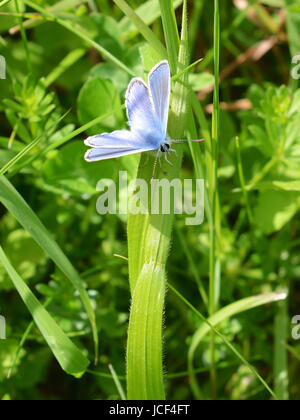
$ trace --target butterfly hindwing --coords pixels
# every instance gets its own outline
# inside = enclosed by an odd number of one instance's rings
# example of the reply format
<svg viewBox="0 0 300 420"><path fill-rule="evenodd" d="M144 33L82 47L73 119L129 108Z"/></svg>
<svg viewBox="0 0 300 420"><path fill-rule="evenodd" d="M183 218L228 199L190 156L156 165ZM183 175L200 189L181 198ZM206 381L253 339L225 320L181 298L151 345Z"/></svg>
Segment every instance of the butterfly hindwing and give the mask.
<svg viewBox="0 0 300 420"><path fill-rule="evenodd" d="M109 159L114 158L116 158L129 155L148 151L153 150L151 149L143 149L139 148L133 149L135 148L125 149L118 149L114 148L110 149L106 148L92 148L87 151L85 155L85 160L88 162L92 162Z"/></svg>
<svg viewBox="0 0 300 420"><path fill-rule="evenodd" d="M100 135L92 136L85 140L85 144L90 147L99 148L118 149L122 149L137 148L140 141L140 139L131 132L127 130L118 130L111 133L104 133Z"/></svg>

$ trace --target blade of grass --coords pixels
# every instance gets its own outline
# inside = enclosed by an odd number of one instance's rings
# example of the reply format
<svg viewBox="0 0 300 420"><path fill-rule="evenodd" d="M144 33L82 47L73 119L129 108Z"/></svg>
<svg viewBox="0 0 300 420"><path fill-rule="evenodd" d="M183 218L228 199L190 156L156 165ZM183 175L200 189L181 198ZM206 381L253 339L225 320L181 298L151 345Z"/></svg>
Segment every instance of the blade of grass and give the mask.
<svg viewBox="0 0 300 420"><path fill-rule="evenodd" d="M132 294L132 303L129 326L127 352L127 399L165 399L163 380L162 357L162 324L165 290L165 280L166 276L165 267L169 251L174 211L171 210L169 215L158 214L136 215L130 214L128 222L128 242L130 285ZM187 79L187 73L184 73L181 81L176 83L171 102L171 113L169 123L170 135L174 138L181 138L184 130L187 107L187 94L185 86ZM173 167L164 162L157 176L159 179L165 172L169 181L178 177L181 164L182 150L181 145L177 150L178 156L172 155L170 159ZM182 40L178 61L179 65L178 72L188 66L187 21L186 0L184 3ZM146 180L149 186L154 166L149 163L145 165L146 157L142 157L137 178ZM174 201L170 207L174 209ZM148 160L153 163L153 158Z"/></svg>
<svg viewBox="0 0 300 420"><path fill-rule="evenodd" d="M286 347L286 348L296 359L297 360L300 362L300 355L293 347L288 344L284 342L282 342L282 345Z"/></svg>
<svg viewBox="0 0 300 420"><path fill-rule="evenodd" d="M46 154L50 151L58 148L87 130L92 127L96 125L104 119L112 115L116 112L125 109L125 105L116 109L91 121L71 133L56 141L52 143L44 149L40 150L40 152L33 156L32 156L24 162L14 168L14 170L10 172L9 177L12 177L19 172L25 167L32 163L34 160Z"/></svg>
<svg viewBox="0 0 300 420"><path fill-rule="evenodd" d="M34 3L29 0L23 0L24 3L33 9L37 11L42 14L42 15L53 19L53 21L57 23L76 35L83 40L90 46L96 49L103 57L112 62L132 76L134 76L134 74L131 69L130 69L123 63L98 43L96 42L83 32L83 30L78 29L73 24L66 21L58 17L54 14L48 11L42 7Z"/></svg>
<svg viewBox="0 0 300 420"><path fill-rule="evenodd" d="M109 365L109 369L111 373L113 379L119 394L121 398L121 400L126 400L125 392L124 391L121 383L120 382L119 378L116 373L112 365L110 363Z"/></svg>
<svg viewBox="0 0 300 420"><path fill-rule="evenodd" d="M63 59L46 78L44 83L46 87L48 87L52 84L68 69L72 66L84 56L87 50L78 48L72 51L65 57Z"/></svg>
<svg viewBox="0 0 300 420"><path fill-rule="evenodd" d="M123 12L134 24L142 35L162 58L166 58L166 52L165 48L159 40L154 34L151 30L144 22L135 12L128 4L125 0L113 0L114 2Z"/></svg>
<svg viewBox="0 0 300 420"><path fill-rule="evenodd" d="M278 312L275 319L274 332L275 341L274 346L274 380L275 384L274 386L275 392L280 400L289 400L289 392L288 387L289 383L288 376L288 359L287 350L283 343L285 343L288 339L289 320L288 317L288 304L287 300L279 303Z"/></svg>
<svg viewBox="0 0 300 420"><path fill-rule="evenodd" d="M0 2L0 7L2 7L6 5L12 1L13 0L2 0L4 1Z"/></svg>
<svg viewBox="0 0 300 420"><path fill-rule="evenodd" d="M9 181L2 175L0 178L0 200L4 206L8 209L18 221L31 235L46 253L55 263L71 282L78 291L88 315L92 329L95 348L95 360L97 363L98 357L98 335L94 310L84 284L73 266L55 241L36 215Z"/></svg>
<svg viewBox="0 0 300 420"><path fill-rule="evenodd" d="M190 251L189 250L186 242L180 229L176 226L175 225L175 229L178 237L179 238L181 247L188 260L192 272L197 284L200 294L205 305L207 308L208 302L208 298L201 278L199 274L195 263Z"/></svg>
<svg viewBox="0 0 300 420"><path fill-rule="evenodd" d="M216 309L216 291L219 287L217 279L217 273L216 268L218 264L217 252L216 247L217 243L216 230L218 223L217 219L218 215L217 209L218 197L218 170L219 138L220 116L219 80L220 66L220 13L219 0L214 0L214 77L215 79L212 124L212 146L211 150L212 154L212 163L210 181L210 198L212 205L212 218L210 228L210 258L209 265L210 269L209 280L209 313L211 317ZM212 393L213 399L217 399L217 381L216 372L214 368L215 352L215 347L214 334L212 330L211 335L210 351L212 363L211 376Z"/></svg>
<svg viewBox="0 0 300 420"><path fill-rule="evenodd" d="M90 362L63 332L54 320L33 294L26 284L14 269L5 254L1 246L0 247L0 260L10 277L14 285L28 309L42 334L61 367L67 373L76 376L80 376L84 373Z"/></svg>
<svg viewBox="0 0 300 420"><path fill-rule="evenodd" d="M19 355L27 340L29 335L31 332L35 324L33 323L35 322L31 322L26 329L21 339L14 357L11 365L8 372L7 377L9 379L17 363ZM43 307L46 309L52 301L52 298L48 298Z"/></svg>
<svg viewBox="0 0 300 420"><path fill-rule="evenodd" d="M217 313L211 318L207 319L186 299L168 282L168 286L170 290L171 290L202 320L205 325L203 325L203 332L205 331L204 335L211 330L218 336L237 357L242 363L246 365L249 369L259 380L274 398L277 399L276 395L271 389L265 381L258 373L256 370L224 336L215 328L214 323L218 318L223 311L229 310L232 311L232 304ZM271 294L260 295L259 298L263 304L269 301L265 302L267 295L271 302L286 299L286 294L281 292L276 292ZM191 365L190 371L193 372L193 368ZM257 297L252 297L250 299L254 299Z"/></svg>
<svg viewBox="0 0 300 420"><path fill-rule="evenodd" d="M27 38L25 30L23 24L23 18L21 17L18 18L19 21L20 29L23 42L24 46L27 64L28 69L29 73L32 73L32 65L29 51ZM17 13L19 14L20 12L19 4L19 0L14 0L15 8Z"/></svg>
<svg viewBox="0 0 300 420"><path fill-rule="evenodd" d="M39 143L45 136L44 134L43 134L39 136L29 144L26 146L14 157L6 164L1 168L0 172L0 176L4 175L4 174L15 166L18 161L31 151L34 147L38 145ZM57 126L65 117L70 111L68 111L51 126L49 130L51 133L51 130Z"/></svg>
<svg viewBox="0 0 300 420"><path fill-rule="evenodd" d="M167 47L170 66L172 73L175 74L177 68L178 60L178 54L180 42L180 39L178 31L176 19L175 12L172 0L159 0L160 4L161 11L161 15L163 26Z"/></svg>
<svg viewBox="0 0 300 420"><path fill-rule="evenodd" d="M134 11L145 23L148 27L152 24L161 16L161 11L160 6L158 0L148 0L136 8ZM140 33L140 32L134 24L133 20L131 21L129 16L125 16L119 23L119 27L123 33L121 38L126 41L130 40ZM183 0L173 0L174 8L177 9L183 2Z"/></svg>

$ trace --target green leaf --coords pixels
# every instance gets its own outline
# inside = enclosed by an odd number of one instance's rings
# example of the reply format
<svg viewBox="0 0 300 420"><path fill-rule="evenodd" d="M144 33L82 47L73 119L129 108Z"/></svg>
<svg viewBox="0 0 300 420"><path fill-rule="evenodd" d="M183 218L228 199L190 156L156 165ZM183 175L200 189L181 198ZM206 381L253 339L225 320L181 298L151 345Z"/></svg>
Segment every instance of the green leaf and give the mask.
<svg viewBox="0 0 300 420"><path fill-rule="evenodd" d="M286 19L287 21L287 26L289 38L289 43L292 56L296 55L300 53L300 34L299 30L300 20L300 8L299 4L295 4L295 5L288 8L287 13Z"/></svg>
<svg viewBox="0 0 300 420"><path fill-rule="evenodd" d="M82 141L75 141L63 147L58 151L49 152L42 168L42 174L43 176L42 183L54 190L75 195L91 194L92 195L97 193L96 187L98 182L101 178L112 178L114 173L115 167L114 163L110 160L96 163L92 165L86 162L83 158L87 148Z"/></svg>
<svg viewBox="0 0 300 420"><path fill-rule="evenodd" d="M3 247L5 252L8 256L11 262L15 268L20 274L22 278L26 280L32 278L35 274L39 264L45 264L45 255L41 249L33 239L28 232L22 229L17 229L8 234L5 240Z"/></svg>
<svg viewBox="0 0 300 420"><path fill-rule="evenodd" d="M85 371L90 363L89 361L64 333L47 311L33 294L29 288L12 266L6 256L1 246L0 247L0 260L8 273L14 285L31 314L35 322L63 370L67 373L76 376L81 376Z"/></svg>
<svg viewBox="0 0 300 420"><path fill-rule="evenodd" d="M190 74L189 78L189 82L192 89L196 92L198 92L210 86L214 83L214 77L211 73L205 72L203 73L195 74Z"/></svg>
<svg viewBox="0 0 300 420"><path fill-rule="evenodd" d="M261 182L257 184L252 187L252 186L247 187L248 190L255 190L264 191L268 190L285 191L296 191L300 192L300 181L268 181L264 182Z"/></svg>
<svg viewBox="0 0 300 420"><path fill-rule="evenodd" d="M121 36L121 32L119 28L118 23L111 17L98 14L91 15L92 20L96 23L97 29L97 34L95 38L95 41L102 45L105 49L121 60L123 60L124 56L123 46L120 41Z"/></svg>
<svg viewBox="0 0 300 420"><path fill-rule="evenodd" d="M122 93L126 91L130 79L128 74L114 65L109 63L100 63L92 68L90 72L90 78L98 78L111 81L119 93Z"/></svg>
<svg viewBox="0 0 300 420"><path fill-rule="evenodd" d="M5 207L9 210L22 226L26 229L45 252L55 263L71 282L78 291L86 310L92 327L95 349L95 356L97 361L98 353L98 335L94 311L89 297L84 284L77 272L55 241L36 215L9 181L4 176L0 176L0 200Z"/></svg>
<svg viewBox="0 0 300 420"><path fill-rule="evenodd" d="M78 99L78 113L81 124L85 124L96 118L109 112L115 110L114 114L107 118L103 121L87 131L91 135L98 134L104 131L111 131L120 126L124 120L123 114L120 110L121 104L119 95L114 85L109 80L105 80L99 77L95 77L87 81L81 90Z"/></svg>
<svg viewBox="0 0 300 420"><path fill-rule="evenodd" d="M299 199L299 194L293 192L281 191L266 191L261 193L259 197L258 203L254 210L254 218L258 226L264 233L269 234L280 230L285 224L291 220L299 209L300 202Z"/></svg>

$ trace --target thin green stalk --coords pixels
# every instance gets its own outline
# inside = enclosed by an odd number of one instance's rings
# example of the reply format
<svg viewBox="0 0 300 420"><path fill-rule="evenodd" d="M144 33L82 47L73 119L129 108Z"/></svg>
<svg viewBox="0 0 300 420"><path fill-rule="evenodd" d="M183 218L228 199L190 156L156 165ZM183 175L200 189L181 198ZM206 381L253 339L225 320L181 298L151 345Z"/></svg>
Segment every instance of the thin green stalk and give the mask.
<svg viewBox="0 0 300 420"><path fill-rule="evenodd" d="M300 355L292 346L287 344L288 343L282 342L281 344L296 358L296 361L297 359L300 363Z"/></svg>
<svg viewBox="0 0 300 420"><path fill-rule="evenodd" d="M189 262L190 267L197 284L200 294L201 297L203 301L207 308L208 302L208 298L201 278L199 274L190 251L188 248L186 241L180 229L177 226L175 227L177 235L180 241L180 244Z"/></svg>
<svg viewBox="0 0 300 420"><path fill-rule="evenodd" d="M112 377L117 389L119 394L121 398L121 400L126 400L125 392L124 391L121 383L120 382L119 378L114 369L112 365L110 363L109 365L109 369L111 373Z"/></svg>
<svg viewBox="0 0 300 420"><path fill-rule="evenodd" d="M219 144L220 111L219 89L220 59L220 15L219 0L215 0L214 3L214 74L215 80L212 125L212 167L210 192L212 207L212 223L210 227L210 262L209 291L209 313L211 317L215 313L216 307L215 295L216 289L216 277L217 255L216 244L217 240L216 235L216 231L218 212L217 213L218 193L218 166ZM211 373L212 393L215 400L217 396L217 384L216 371L214 367L215 361L215 344L214 335L212 332L211 337L210 349L212 366Z"/></svg>
<svg viewBox="0 0 300 420"><path fill-rule="evenodd" d="M249 203L248 192L246 188L245 180L244 176L243 165L241 156L240 143L238 136L236 139L236 146L237 158L238 170L240 181L241 186L245 201L246 205L247 212L250 225L253 225L254 220L253 218L253 214Z"/></svg>
<svg viewBox="0 0 300 420"><path fill-rule="evenodd" d="M26 56L27 65L29 73L32 73L32 64L31 62L29 50L27 37L26 34L23 24L23 19L21 16L17 19L19 20L20 29L23 42ZM20 12L18 0L14 0L16 11L19 15Z"/></svg>
<svg viewBox="0 0 300 420"><path fill-rule="evenodd" d="M278 312L275 319L274 332L275 341L274 346L274 374L275 392L280 400L289 400L289 392L288 363L288 359L287 350L283 343L285 343L288 339L289 324L288 309L288 301L286 300L278 303Z"/></svg>
<svg viewBox="0 0 300 420"><path fill-rule="evenodd" d="M72 51L65 57L63 59L46 78L44 83L46 87L48 87L52 84L68 69L72 66L84 56L86 52L86 50L82 48L81 49L77 49Z"/></svg>
<svg viewBox="0 0 300 420"><path fill-rule="evenodd" d="M256 176L250 181L250 185L251 187L259 183L273 168L278 162L278 157L276 156L274 156Z"/></svg>
<svg viewBox="0 0 300 420"><path fill-rule="evenodd" d="M230 342L229 340L215 328L214 323L216 322L213 317L210 321L207 319L183 296L169 283L167 283L169 289L176 294L179 299L185 303L185 305L189 307L203 322L207 328L213 331L226 345L236 356L242 363L246 365L249 369L258 379L264 386L273 397L274 399L278 399L276 395L263 378L259 374L256 370L242 355ZM273 301L274 301L282 300L286 298L286 294L279 292L276 297L276 293L273 293ZM227 310L224 307L222 311ZM263 296L262 294L262 299L265 300ZM272 301L272 300L267 299L267 301Z"/></svg>

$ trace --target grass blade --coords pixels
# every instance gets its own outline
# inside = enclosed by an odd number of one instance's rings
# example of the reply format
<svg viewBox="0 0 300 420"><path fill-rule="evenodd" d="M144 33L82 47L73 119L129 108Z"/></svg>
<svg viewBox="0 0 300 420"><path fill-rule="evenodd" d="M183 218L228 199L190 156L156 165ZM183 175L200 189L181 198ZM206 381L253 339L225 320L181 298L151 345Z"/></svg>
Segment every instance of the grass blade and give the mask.
<svg viewBox="0 0 300 420"><path fill-rule="evenodd" d="M92 327L95 349L95 359L98 360L98 335L94 311L92 307L90 299L83 283L77 272L40 220L13 186L4 176L0 176L0 200L5 207L9 210L18 221L31 235L46 253L55 263L71 282L78 291L86 310Z"/></svg>
<svg viewBox="0 0 300 420"><path fill-rule="evenodd" d="M288 315L288 305L287 300L279 303L278 309L278 313L275 319L274 334L275 339L274 350L274 362L275 392L280 400L289 400L289 392L288 363L288 359L287 350L284 344L288 339L289 322Z"/></svg>
<svg viewBox="0 0 300 420"><path fill-rule="evenodd" d="M33 9L37 11L43 15L49 18L53 19L53 21L64 27L85 41L89 45L97 50L103 57L112 62L132 76L134 75L132 71L123 63L119 60L112 54L99 44L92 39L81 30L77 29L74 25L58 17L54 14L29 0L23 0L23 2Z"/></svg>
<svg viewBox="0 0 300 420"><path fill-rule="evenodd" d="M112 365L110 363L109 365L109 369L111 373L113 379L119 394L121 398L121 400L126 400L126 397L121 383Z"/></svg>
<svg viewBox="0 0 300 420"><path fill-rule="evenodd" d="M168 287L194 312L203 322L203 328L205 328L205 334L211 330L224 342L243 364L245 364L249 369L259 380L274 398L277 399L276 395L271 389L265 381L258 373L256 370L224 336L217 330L213 324L214 320L216 321L217 318L213 318L207 319L186 299L171 285L168 282ZM262 299L261 304L267 303L271 301L277 301L281 300L286 299L286 293L280 292L276 292L274 293L257 296ZM232 312L232 306L238 302L225 308L224 308L213 316L219 317L221 312L229 308ZM194 372L193 368L190 364L190 372ZM249 299L254 299L258 297L249 298Z"/></svg>
<svg viewBox="0 0 300 420"><path fill-rule="evenodd" d="M47 311L33 294L26 284L14 269L7 258L1 246L0 247L0 260L10 277L14 285L31 314L35 322L61 367L65 372L76 376L80 376L84 373L90 362L88 360L64 333Z"/></svg>
<svg viewBox="0 0 300 420"><path fill-rule="evenodd" d="M180 42L173 3L172 0L159 0L160 2L161 14L165 36L167 47L169 59L170 66L173 73L175 74L178 62L178 54Z"/></svg>
<svg viewBox="0 0 300 420"><path fill-rule="evenodd" d="M154 34L151 30L144 22L135 12L128 4L125 0L113 0L114 2L123 12L134 24L143 36L147 41L162 58L166 58L166 52L165 48L159 40Z"/></svg>
<svg viewBox="0 0 300 420"><path fill-rule="evenodd" d="M163 380L162 357L162 324L165 290L165 281L166 275L165 266L169 251L174 213L171 208L170 214L166 215L161 214L155 215L136 215L130 214L128 224L128 242L130 283L132 295L132 305L129 324L127 354L127 379L128 399L165 399ZM187 92L186 85L188 74L184 73L180 81L175 84L171 105L171 113L169 123L170 135L174 138L180 138L184 130L187 107ZM164 172L169 181L178 177L181 164L182 148L177 149L178 157L174 154L170 159L173 167L164 162L157 177L161 178ZM185 1L184 6L182 40L179 56L179 71L187 67L189 58L187 42L187 18ZM138 178L146 180L149 185L153 170L152 159L145 165L145 157L143 157L139 169Z"/></svg>

